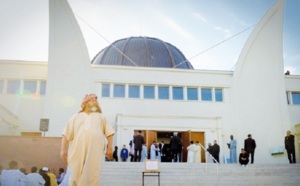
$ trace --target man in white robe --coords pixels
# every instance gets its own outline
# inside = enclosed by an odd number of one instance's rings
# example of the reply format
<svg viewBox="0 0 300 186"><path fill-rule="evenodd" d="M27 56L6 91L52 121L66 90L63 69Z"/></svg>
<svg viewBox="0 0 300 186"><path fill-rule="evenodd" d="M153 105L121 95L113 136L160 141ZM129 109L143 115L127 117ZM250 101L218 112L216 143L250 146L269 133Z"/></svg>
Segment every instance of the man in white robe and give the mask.
<svg viewBox="0 0 300 186"><path fill-rule="evenodd" d="M112 158L112 138L114 131L112 127L106 123L106 120L102 113L95 94L89 94L84 97L81 107L83 109L78 113L72 116L68 122L64 130L63 135L61 151L61 157L69 166L71 174L69 180L69 186L100 186L100 177L102 165L106 139L108 143L106 153L107 158L111 160Z"/></svg>
<svg viewBox="0 0 300 186"><path fill-rule="evenodd" d="M230 139L231 139L229 143L228 142L228 147L230 150L230 163L237 163L237 152L236 150L237 142L234 138L232 134L230 137Z"/></svg>
<svg viewBox="0 0 300 186"><path fill-rule="evenodd" d="M141 161L142 162L144 162L147 158L148 160L148 155L147 148L145 144L143 144L142 148Z"/></svg>
<svg viewBox="0 0 300 186"><path fill-rule="evenodd" d="M152 144L150 147L150 159L153 160L157 159L158 153L158 148L156 147L156 143L154 140Z"/></svg>
<svg viewBox="0 0 300 186"><path fill-rule="evenodd" d="M38 168L37 170L37 167L32 167L31 169L31 173L27 174L26 176L28 179L27 186L43 186L45 185L45 181L42 176L38 173L37 172Z"/></svg>
<svg viewBox="0 0 300 186"><path fill-rule="evenodd" d="M7 170L2 170L1 177L2 175L2 186L26 186L26 184L28 181L28 180L25 174L22 173L18 168L18 163L15 161L10 161L9 164L9 169Z"/></svg>
<svg viewBox="0 0 300 186"><path fill-rule="evenodd" d="M189 146L187 148L188 152L188 156L187 161L189 163L193 163L195 158L196 144L195 146L194 141L191 141Z"/></svg>
<svg viewBox="0 0 300 186"><path fill-rule="evenodd" d="M71 172L70 174L70 169L71 168L67 167L66 173L63 180L59 185L60 186L69 186L69 180L70 176Z"/></svg>

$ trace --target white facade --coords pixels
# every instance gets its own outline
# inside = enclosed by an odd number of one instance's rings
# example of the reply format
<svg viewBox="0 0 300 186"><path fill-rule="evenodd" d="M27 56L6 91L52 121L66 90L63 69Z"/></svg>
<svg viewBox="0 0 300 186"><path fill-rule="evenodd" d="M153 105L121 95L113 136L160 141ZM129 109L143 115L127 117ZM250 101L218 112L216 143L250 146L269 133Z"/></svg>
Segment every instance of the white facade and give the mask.
<svg viewBox="0 0 300 186"><path fill-rule="evenodd" d="M284 1L279 0L262 19L251 34L242 51L234 71L217 71L135 67L94 65L89 68L86 50L80 30L67 3L53 0L50 4L50 35L49 58L48 63L19 61L0 61L0 99L0 135L18 135L22 132L39 132L40 118L46 118L50 120L49 130L45 136L60 136L66 122L69 117L80 109L80 103L84 93L95 92L99 95L99 100L103 111L108 120L116 129L115 144L120 147L130 141L135 130L194 132L204 132L204 144L217 140L221 148L220 159L229 153L226 145L232 133L238 143L238 149L243 148L244 139L251 133L257 144L255 163L284 163L288 162L286 155L272 155L271 152L284 146L284 137L287 129L296 132L295 125L300 123L300 105L294 105L291 100L287 103L287 94L300 93L300 76L296 75L285 76L283 71L282 44L282 32ZM212 97L210 101L203 101L200 94L198 100L187 100L187 88L196 88L199 94L202 88L211 89ZM10 86L19 82L20 90L24 89L29 81L36 82L36 92L27 95L22 92L18 94L10 93ZM147 99L143 98L143 87L148 85L155 86L155 99ZM117 84L125 85L125 96L121 98L113 97L113 87ZM128 88L131 84L139 86L140 94L139 98L128 98ZM158 86L169 86L169 99L163 100L158 98ZM183 87L183 100L173 100L172 87ZM110 97L102 97L102 84L110 84ZM222 90L223 101L215 101L215 90ZM42 85L47 82L46 93L40 92ZM72 42L71 49L67 44L77 38L76 42ZM299 161L298 147L297 143L297 157Z"/></svg>

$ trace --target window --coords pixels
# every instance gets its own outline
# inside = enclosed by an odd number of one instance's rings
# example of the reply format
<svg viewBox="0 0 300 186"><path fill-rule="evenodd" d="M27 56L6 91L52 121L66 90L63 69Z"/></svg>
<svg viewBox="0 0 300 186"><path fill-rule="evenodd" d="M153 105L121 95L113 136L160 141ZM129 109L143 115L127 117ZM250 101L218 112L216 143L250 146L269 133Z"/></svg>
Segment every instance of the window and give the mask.
<svg viewBox="0 0 300 186"><path fill-rule="evenodd" d="M4 93L3 92L4 86L4 80L0 80L0 94Z"/></svg>
<svg viewBox="0 0 300 186"><path fill-rule="evenodd" d="M222 89L215 89L215 101L218 102L222 102L223 100L223 93Z"/></svg>
<svg viewBox="0 0 300 186"><path fill-rule="evenodd" d="M187 100L198 100L198 92L197 88L187 88Z"/></svg>
<svg viewBox="0 0 300 186"><path fill-rule="evenodd" d="M46 93L46 81L41 81L40 86L40 95L45 95Z"/></svg>
<svg viewBox="0 0 300 186"><path fill-rule="evenodd" d="M24 89L23 93L26 94L36 94L37 85L37 81L24 81L24 86L23 91Z"/></svg>
<svg viewBox="0 0 300 186"><path fill-rule="evenodd" d="M293 92L291 93L293 104L294 105L300 105L300 92Z"/></svg>
<svg viewBox="0 0 300 186"><path fill-rule="evenodd" d="M210 88L201 88L201 100L204 101L212 101L212 89Z"/></svg>
<svg viewBox="0 0 300 186"><path fill-rule="evenodd" d="M102 89L101 93L102 97L110 97L110 84L102 84Z"/></svg>
<svg viewBox="0 0 300 186"><path fill-rule="evenodd" d="M144 94L144 98L147 99L154 99L155 97L155 87L153 86L144 86L144 92L143 90Z"/></svg>
<svg viewBox="0 0 300 186"><path fill-rule="evenodd" d="M173 100L183 100L183 87L173 87L172 90L173 96Z"/></svg>
<svg viewBox="0 0 300 186"><path fill-rule="evenodd" d="M128 84L116 83L118 84L110 83L106 82L101 84L101 93L102 97L126 98L145 99L175 100L206 101L224 102L224 89L221 87L202 87L202 88L195 86L188 87L184 87L179 85L152 85ZM33 82L28 81L24 81L24 89L29 89L32 93L36 85L30 84ZM300 92L296 92L294 96L295 102L294 104L300 104L300 100L299 96ZM41 82L41 94L45 94L46 82ZM287 95L290 95L290 100L292 103L292 93L287 91ZM4 89L4 83L1 84L1 78L0 80L0 88Z"/></svg>
<svg viewBox="0 0 300 186"><path fill-rule="evenodd" d="M290 104L291 104L290 101L290 97L289 92L286 92L287 103Z"/></svg>
<svg viewBox="0 0 300 186"><path fill-rule="evenodd" d="M10 94L19 94L20 92L20 80L8 80L7 85L7 93Z"/></svg>
<svg viewBox="0 0 300 186"><path fill-rule="evenodd" d="M139 98L140 96L140 87L136 85L129 85L129 98Z"/></svg>
<svg viewBox="0 0 300 186"><path fill-rule="evenodd" d="M114 97L125 97L125 85L117 84L115 86L114 84L114 89L113 93Z"/></svg>
<svg viewBox="0 0 300 186"><path fill-rule="evenodd" d="M158 98L161 99L169 99L169 87L165 87L161 86L159 87L158 88Z"/></svg>

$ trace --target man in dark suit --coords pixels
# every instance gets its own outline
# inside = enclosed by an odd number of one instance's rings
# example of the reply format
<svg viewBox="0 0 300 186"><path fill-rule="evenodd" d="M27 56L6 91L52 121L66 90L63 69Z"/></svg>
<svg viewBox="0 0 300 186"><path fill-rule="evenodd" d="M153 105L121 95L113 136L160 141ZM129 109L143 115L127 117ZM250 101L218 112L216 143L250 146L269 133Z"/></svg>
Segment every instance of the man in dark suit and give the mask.
<svg viewBox="0 0 300 186"><path fill-rule="evenodd" d="M287 152L288 159L290 163L296 163L295 150L295 146L294 135L291 134L291 130L290 132L288 129L287 134L285 137L285 148Z"/></svg>
<svg viewBox="0 0 300 186"><path fill-rule="evenodd" d="M214 140L214 145L211 146L211 149L212 153L211 153L215 160L214 159L214 163L220 163L219 159L220 147L217 143L217 140Z"/></svg>
<svg viewBox="0 0 300 186"><path fill-rule="evenodd" d="M171 150L172 154L172 162L180 162L181 157L181 153L182 147L181 139L177 136L179 134L176 132L174 132L174 136L171 138L170 143Z"/></svg>
<svg viewBox="0 0 300 186"><path fill-rule="evenodd" d="M134 136L134 141L133 139L134 145L134 150L135 148L134 157L134 161L136 162L140 162L141 158L142 146L143 145L145 141L144 142L144 138L141 134L141 131L139 130L137 135Z"/></svg>
<svg viewBox="0 0 300 186"><path fill-rule="evenodd" d="M47 174L46 171L47 173L48 167L44 167L39 170L39 174L42 176L45 181L45 185L44 183L45 186L50 186L51 184L50 178Z"/></svg>
<svg viewBox="0 0 300 186"><path fill-rule="evenodd" d="M166 152L167 154L166 150L166 146L164 142L165 141L161 141L161 143L159 145L159 149L161 153L161 162L166 162Z"/></svg>
<svg viewBox="0 0 300 186"><path fill-rule="evenodd" d="M252 139L252 135L250 134L248 134L248 138L246 140L245 138L244 144L244 148L245 150L251 158L251 164L255 163L254 162L254 154L256 146L256 143L254 139Z"/></svg>

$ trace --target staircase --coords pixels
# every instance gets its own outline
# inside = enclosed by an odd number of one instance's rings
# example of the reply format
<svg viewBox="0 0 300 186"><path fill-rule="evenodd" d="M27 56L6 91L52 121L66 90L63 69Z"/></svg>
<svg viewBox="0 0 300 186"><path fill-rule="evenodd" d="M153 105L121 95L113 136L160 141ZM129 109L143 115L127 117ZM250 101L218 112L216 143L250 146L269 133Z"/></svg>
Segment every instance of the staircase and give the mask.
<svg viewBox="0 0 300 186"><path fill-rule="evenodd" d="M283 186L300 186L300 164L253 164L243 167L237 164L191 163L159 163L160 177L160 186L207 186L205 185L213 186L235 186L254 185L258 186L262 185ZM144 163L124 162L104 162L101 179L101 186L142 186L142 173L144 169ZM153 186L158 185L158 177L154 176L146 176L144 179L144 186Z"/></svg>

